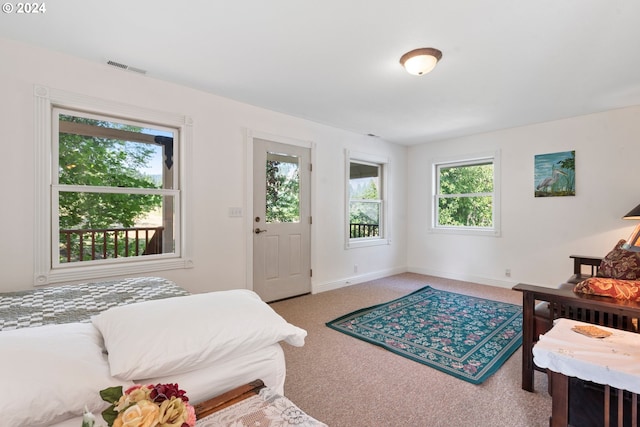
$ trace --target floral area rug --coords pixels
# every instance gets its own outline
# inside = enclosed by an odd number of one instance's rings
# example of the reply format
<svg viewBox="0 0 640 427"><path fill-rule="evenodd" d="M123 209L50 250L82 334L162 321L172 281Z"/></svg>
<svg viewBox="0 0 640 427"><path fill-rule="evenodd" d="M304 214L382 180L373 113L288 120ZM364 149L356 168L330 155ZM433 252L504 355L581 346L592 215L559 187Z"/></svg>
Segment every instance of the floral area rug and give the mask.
<svg viewBox="0 0 640 427"><path fill-rule="evenodd" d="M522 342L522 308L517 305L433 289L428 285L410 294L390 302L358 310L326 323L328 327L376 345L474 384L480 384L499 369L502 364L518 349Z"/></svg>

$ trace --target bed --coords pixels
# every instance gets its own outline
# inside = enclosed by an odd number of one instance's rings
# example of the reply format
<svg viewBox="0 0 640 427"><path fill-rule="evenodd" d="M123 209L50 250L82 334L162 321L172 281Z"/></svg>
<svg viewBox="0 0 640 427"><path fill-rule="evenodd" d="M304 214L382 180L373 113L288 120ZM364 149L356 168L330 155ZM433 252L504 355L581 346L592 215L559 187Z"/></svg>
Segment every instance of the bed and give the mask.
<svg viewBox="0 0 640 427"><path fill-rule="evenodd" d="M190 294L176 284L163 278L147 277L73 285L67 285L0 294L0 374L5 390L10 390L0 402L3 424L15 426L80 427L84 405L97 416L108 404L100 399L99 390L116 385L127 386L136 383L176 383L187 392L191 403L197 404L260 377L271 390L283 395L286 370L281 341L296 346L303 346L306 331L288 323L251 291L243 289L196 294Z"/></svg>

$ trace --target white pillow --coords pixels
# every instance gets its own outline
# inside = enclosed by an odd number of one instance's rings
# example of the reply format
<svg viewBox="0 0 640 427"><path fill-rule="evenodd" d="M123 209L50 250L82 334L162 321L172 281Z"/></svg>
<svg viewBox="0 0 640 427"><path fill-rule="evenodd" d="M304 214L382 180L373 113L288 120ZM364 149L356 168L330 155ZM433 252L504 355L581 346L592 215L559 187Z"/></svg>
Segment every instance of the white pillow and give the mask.
<svg viewBox="0 0 640 427"><path fill-rule="evenodd" d="M96 328L89 323L71 323L5 331L0 332L0 381L3 391L3 397L0 401L0 414L2 414L2 425L13 426L47 426L71 417L82 415L85 404L93 412L98 414L109 405L100 398L99 391L108 387L122 385L126 388L133 383L116 379L110 376L108 363L102 345L102 338Z"/></svg>
<svg viewBox="0 0 640 427"><path fill-rule="evenodd" d="M295 346L303 346L306 331L288 323L254 293L248 290L230 290L149 301L111 308L93 317L92 322L103 334L112 375L127 380L143 378L162 377L183 373L211 365L215 362L235 357L250 351L255 351L283 340Z"/></svg>

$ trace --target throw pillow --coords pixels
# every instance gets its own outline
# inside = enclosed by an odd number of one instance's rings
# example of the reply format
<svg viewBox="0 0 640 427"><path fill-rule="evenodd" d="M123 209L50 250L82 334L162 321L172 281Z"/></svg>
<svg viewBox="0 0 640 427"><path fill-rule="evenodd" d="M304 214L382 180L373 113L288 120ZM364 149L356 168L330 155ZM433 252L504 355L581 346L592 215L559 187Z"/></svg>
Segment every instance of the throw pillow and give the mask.
<svg viewBox="0 0 640 427"><path fill-rule="evenodd" d="M574 288L574 292L602 296L612 297L618 299L633 301L640 301L640 280L624 280L611 278L593 277L585 280L577 284Z"/></svg>
<svg viewBox="0 0 640 427"><path fill-rule="evenodd" d="M622 238L611 251L602 259L597 276L610 278L630 280L636 280L640 279L640 253L629 251L623 248L623 244L627 242Z"/></svg>

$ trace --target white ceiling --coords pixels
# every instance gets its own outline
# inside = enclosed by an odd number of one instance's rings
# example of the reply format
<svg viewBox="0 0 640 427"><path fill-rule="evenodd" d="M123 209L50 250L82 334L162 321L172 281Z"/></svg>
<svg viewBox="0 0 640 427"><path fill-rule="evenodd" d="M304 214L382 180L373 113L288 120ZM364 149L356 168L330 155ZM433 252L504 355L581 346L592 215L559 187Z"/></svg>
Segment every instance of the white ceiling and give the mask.
<svg viewBox="0 0 640 427"><path fill-rule="evenodd" d="M46 12L38 15L0 14L0 36L35 44L102 63L111 60L147 71L148 76L189 86L229 98L363 134L374 134L390 142L410 145L640 104L640 0L194 0L190 1L144 0L66 0L46 2ZM434 72L420 77L407 74L397 62L403 53L418 47L436 47L444 54Z"/></svg>

